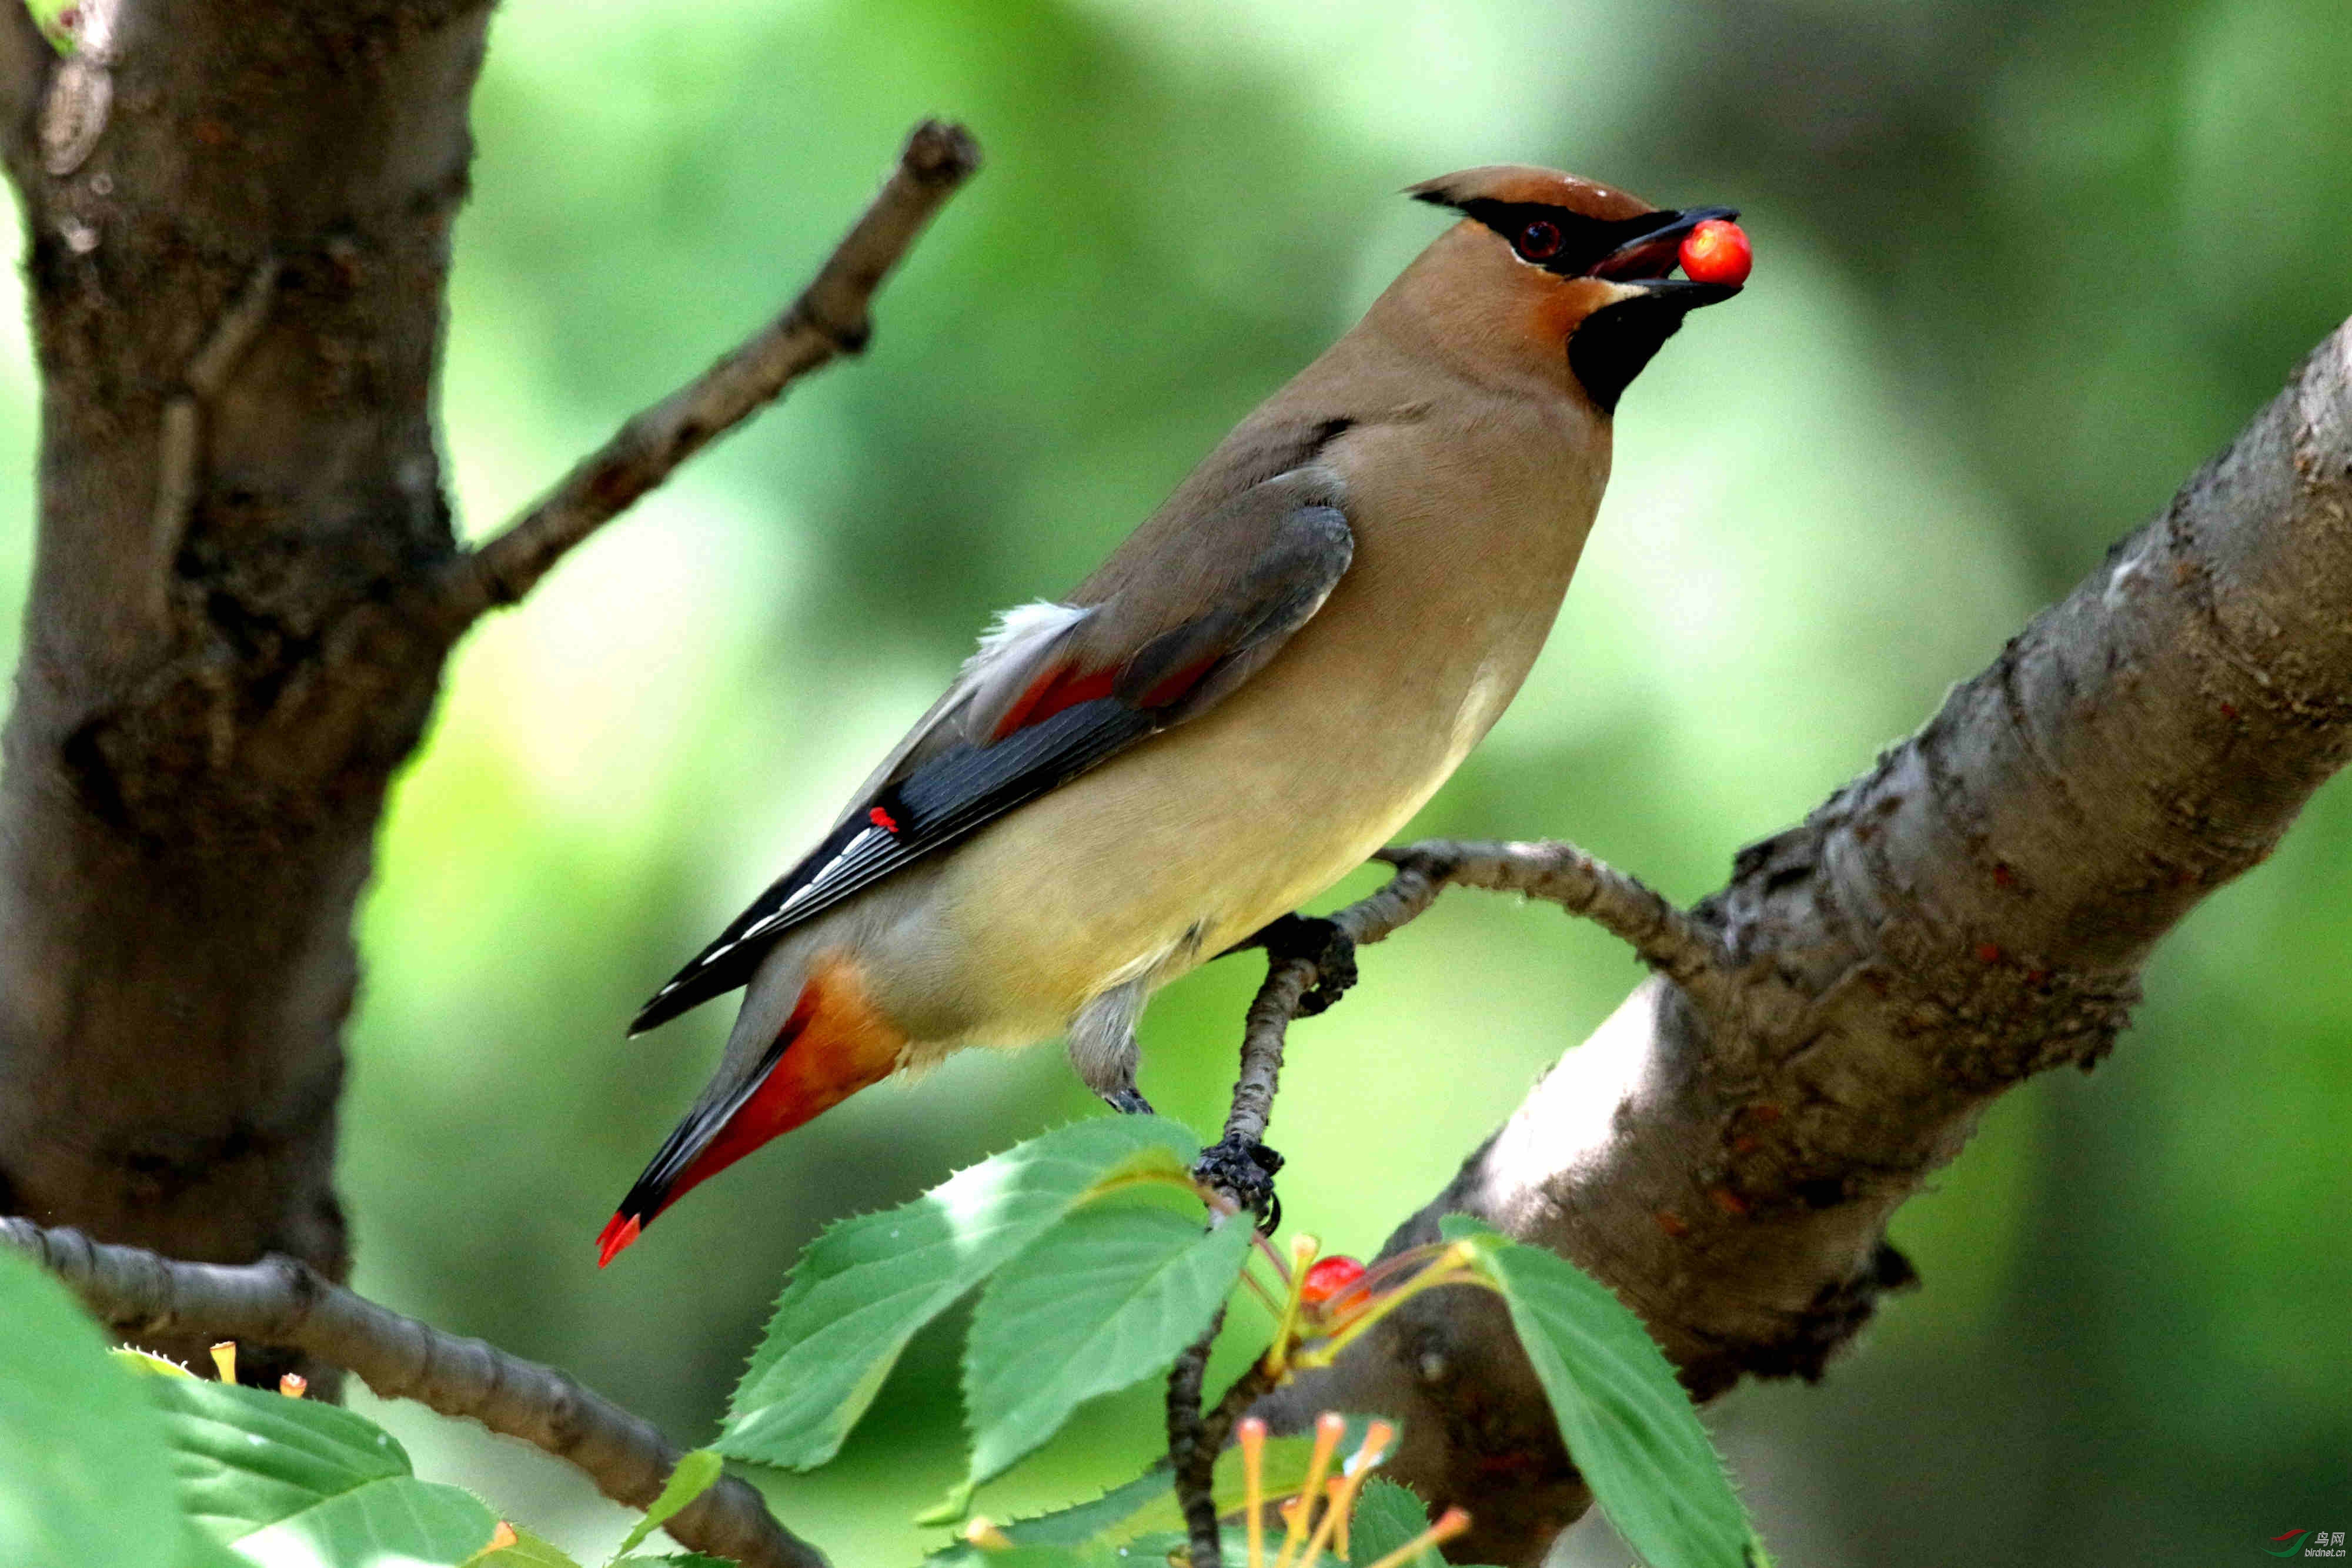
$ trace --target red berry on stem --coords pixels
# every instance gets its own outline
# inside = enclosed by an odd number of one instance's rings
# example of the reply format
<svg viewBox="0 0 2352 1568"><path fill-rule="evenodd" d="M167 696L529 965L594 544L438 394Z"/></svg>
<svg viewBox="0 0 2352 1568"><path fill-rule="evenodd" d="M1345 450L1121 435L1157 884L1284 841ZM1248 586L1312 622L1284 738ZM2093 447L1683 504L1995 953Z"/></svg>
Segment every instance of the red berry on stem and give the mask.
<svg viewBox="0 0 2352 1568"><path fill-rule="evenodd" d="M1301 1288L1301 1301L1309 1307L1320 1306L1349 1289L1363 1277L1366 1270L1362 1263L1346 1255L1332 1255L1318 1261L1307 1271Z"/></svg>
<svg viewBox="0 0 2352 1568"><path fill-rule="evenodd" d="M1696 225L1683 240L1677 256L1686 277L1697 282L1739 285L1745 282L1752 270L1752 250L1748 237L1735 222L1712 218Z"/></svg>

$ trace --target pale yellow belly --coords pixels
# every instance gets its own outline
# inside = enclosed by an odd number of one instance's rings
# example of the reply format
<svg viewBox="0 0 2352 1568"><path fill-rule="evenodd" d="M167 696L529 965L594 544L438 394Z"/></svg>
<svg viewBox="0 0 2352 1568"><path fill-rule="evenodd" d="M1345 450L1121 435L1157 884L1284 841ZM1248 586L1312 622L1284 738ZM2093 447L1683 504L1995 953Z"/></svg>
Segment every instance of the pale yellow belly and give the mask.
<svg viewBox="0 0 2352 1568"><path fill-rule="evenodd" d="M1139 975L1155 986L1172 979L1308 900L1363 862L1433 794L1501 711L1523 675L1533 648L1492 650L1466 668L1423 669L1412 688L1343 714L1326 699L1311 647L1302 661L1264 673L1279 676L1025 808L978 836L943 868L938 895L961 963L957 989L974 1005L965 1043L1019 1044L1060 1031L1087 999ZM1388 673L1355 671L1359 681Z"/></svg>
<svg viewBox="0 0 2352 1568"><path fill-rule="evenodd" d="M1606 477L1606 436L1573 441L1538 411L1506 403L1473 433L1411 423L1351 435L1326 455L1348 480L1355 559L1327 603L1264 668L1218 706L1006 817L948 855L902 930L903 984L885 979L888 1004L916 1038L945 1043L1024 1044L1062 1031L1088 999L1131 978L1163 984L1324 891L1389 839L1444 783L1514 695L1551 628Z"/></svg>

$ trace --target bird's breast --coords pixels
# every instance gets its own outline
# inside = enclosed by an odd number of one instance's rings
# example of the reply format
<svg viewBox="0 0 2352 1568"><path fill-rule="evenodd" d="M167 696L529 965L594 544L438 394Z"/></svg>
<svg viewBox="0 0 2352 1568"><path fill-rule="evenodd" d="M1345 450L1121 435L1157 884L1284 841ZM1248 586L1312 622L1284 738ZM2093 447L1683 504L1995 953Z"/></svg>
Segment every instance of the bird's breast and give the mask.
<svg viewBox="0 0 2352 1568"><path fill-rule="evenodd" d="M1424 804L1504 711L1542 648L1606 479L1606 451L1578 450L1555 421L1491 410L1486 417L1351 433L1329 456L1349 481L1347 512L1357 539L1353 564L1322 608L1255 676L1210 711L1154 738L992 825L942 865L940 894L958 963L936 977L968 1000L969 1039L1013 1042L1057 1031L1090 996L1140 969L1171 978L1303 903L1357 866Z"/></svg>

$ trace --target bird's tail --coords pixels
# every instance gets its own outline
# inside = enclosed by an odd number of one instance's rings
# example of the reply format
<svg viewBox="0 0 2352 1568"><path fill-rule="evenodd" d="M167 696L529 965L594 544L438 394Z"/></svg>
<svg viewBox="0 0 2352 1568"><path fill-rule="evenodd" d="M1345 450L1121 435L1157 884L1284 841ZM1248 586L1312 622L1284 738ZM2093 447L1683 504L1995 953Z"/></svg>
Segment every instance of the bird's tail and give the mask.
<svg viewBox="0 0 2352 1568"><path fill-rule="evenodd" d="M855 962L837 951L815 956L782 1027L760 1054L738 1053L731 1041L726 1066L646 1166L598 1239L600 1269L634 1241L646 1225L687 1192L775 1137L802 1124L893 1071L908 1040L873 1009ZM755 1016L755 998L746 998L746 1022Z"/></svg>

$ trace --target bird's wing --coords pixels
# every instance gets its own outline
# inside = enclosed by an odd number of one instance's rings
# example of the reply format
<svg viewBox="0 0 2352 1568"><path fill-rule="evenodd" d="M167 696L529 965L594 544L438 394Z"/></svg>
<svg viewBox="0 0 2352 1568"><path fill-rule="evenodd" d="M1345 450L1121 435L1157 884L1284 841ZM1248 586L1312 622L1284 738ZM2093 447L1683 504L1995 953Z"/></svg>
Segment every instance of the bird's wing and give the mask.
<svg viewBox="0 0 2352 1568"><path fill-rule="evenodd" d="M1259 669L1321 606L1350 563L1354 544L1336 474L1310 465L1253 485L1192 526L1163 570L1100 574L1085 588L1108 591L1092 603L1028 606L1002 619L950 688L856 797L850 810L813 852L769 888L640 1010L630 1032L643 1032L748 981L767 950L782 933L1156 734L1210 708Z"/></svg>

